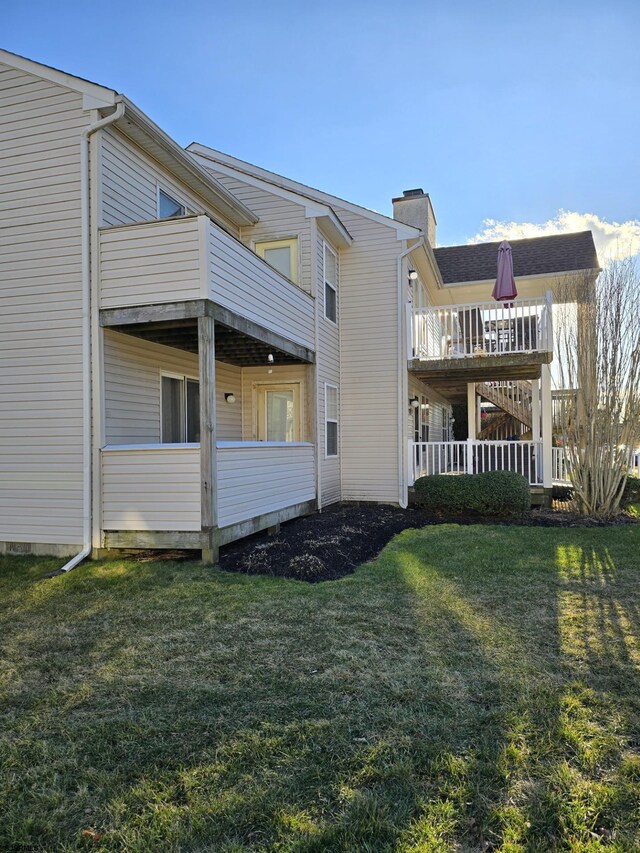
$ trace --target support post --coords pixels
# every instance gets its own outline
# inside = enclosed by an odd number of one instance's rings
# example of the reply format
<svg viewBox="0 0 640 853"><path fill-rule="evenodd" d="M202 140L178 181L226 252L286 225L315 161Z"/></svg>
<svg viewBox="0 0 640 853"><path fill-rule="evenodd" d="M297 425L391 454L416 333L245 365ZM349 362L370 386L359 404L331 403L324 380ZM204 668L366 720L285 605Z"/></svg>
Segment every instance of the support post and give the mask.
<svg viewBox="0 0 640 853"><path fill-rule="evenodd" d="M552 406L551 383L551 371L549 365L543 364L541 372L541 397L540 401L542 428L542 451L543 485L545 489L552 489Z"/></svg>
<svg viewBox="0 0 640 853"><path fill-rule="evenodd" d="M201 316L198 320L198 338L200 401L200 443L202 559L204 563L215 564L218 559L217 516L217 486L216 421L215 352L215 327L213 317Z"/></svg>
<svg viewBox="0 0 640 853"><path fill-rule="evenodd" d="M476 396L475 383L467 383L467 412L468 428L467 451L467 473L473 474L473 455L477 432L476 427L477 414L476 407Z"/></svg>
<svg viewBox="0 0 640 853"><path fill-rule="evenodd" d="M531 383L532 405L531 409L532 421L532 441L540 441L540 383L538 379L534 379Z"/></svg>

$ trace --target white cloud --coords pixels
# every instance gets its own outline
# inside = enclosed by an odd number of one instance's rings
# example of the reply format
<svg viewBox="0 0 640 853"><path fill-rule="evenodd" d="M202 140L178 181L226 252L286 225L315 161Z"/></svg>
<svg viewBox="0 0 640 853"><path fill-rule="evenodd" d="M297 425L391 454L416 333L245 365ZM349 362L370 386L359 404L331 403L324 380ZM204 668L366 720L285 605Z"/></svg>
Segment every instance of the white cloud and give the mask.
<svg viewBox="0 0 640 853"><path fill-rule="evenodd" d="M512 222L505 222L493 219L483 220L483 229L469 239L468 243L474 243L542 236L588 230L592 231L599 258L601 263L609 259L629 257L640 253L640 220L630 220L621 223L608 221L595 214L560 210L556 216L544 223Z"/></svg>

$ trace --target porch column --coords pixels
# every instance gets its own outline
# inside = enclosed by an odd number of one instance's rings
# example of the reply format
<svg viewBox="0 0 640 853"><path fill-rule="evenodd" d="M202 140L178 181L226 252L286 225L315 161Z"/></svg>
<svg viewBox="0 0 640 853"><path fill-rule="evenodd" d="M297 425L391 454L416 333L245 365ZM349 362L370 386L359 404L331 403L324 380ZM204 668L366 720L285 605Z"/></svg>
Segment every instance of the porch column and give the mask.
<svg viewBox="0 0 640 853"><path fill-rule="evenodd" d="M476 402L476 396L475 383L467 383L467 412L468 428L467 451L467 473L473 474L473 457L474 445L477 433L476 426L477 417Z"/></svg>
<svg viewBox="0 0 640 853"><path fill-rule="evenodd" d="M540 403L542 427L542 455L543 477L543 488L552 489L552 406L551 383L551 372L549 364L542 365L540 386L541 396Z"/></svg>
<svg viewBox="0 0 640 853"><path fill-rule="evenodd" d="M201 477L201 509L202 561L207 564L215 564L218 559L217 520L216 406L215 367L215 329L213 317L204 316L198 318L199 385L200 391L200 455Z"/></svg>
<svg viewBox="0 0 640 853"><path fill-rule="evenodd" d="M532 424L532 441L540 441L540 381L537 379L533 379L531 383L532 404L531 408Z"/></svg>

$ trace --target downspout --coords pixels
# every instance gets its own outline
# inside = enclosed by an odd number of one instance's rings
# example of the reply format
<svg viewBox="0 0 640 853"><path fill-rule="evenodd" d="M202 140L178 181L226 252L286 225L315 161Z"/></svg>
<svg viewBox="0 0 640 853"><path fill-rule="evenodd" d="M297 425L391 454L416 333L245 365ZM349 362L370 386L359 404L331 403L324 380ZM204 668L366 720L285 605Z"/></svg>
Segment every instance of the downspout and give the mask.
<svg viewBox="0 0 640 853"><path fill-rule="evenodd" d="M89 142L91 135L121 118L125 111L125 104L120 101L112 114L86 127L81 134L80 168L81 172L81 276L82 298L82 348L83 370L83 535L84 545L82 550L61 568L59 572L68 572L90 555L92 548L92 534L91 523L92 519L91 496L92 475L91 362L91 352L90 235L89 208L90 185L89 168Z"/></svg>
<svg viewBox="0 0 640 853"><path fill-rule="evenodd" d="M402 509L406 508L408 504L408 492L406 476L405 453L407 434L403 413L408 405L407 348L406 331L404 319L405 313L404 292L402 270L404 258L425 244L425 238L423 235L412 245L400 253L397 257L398 338L398 446L399 504Z"/></svg>

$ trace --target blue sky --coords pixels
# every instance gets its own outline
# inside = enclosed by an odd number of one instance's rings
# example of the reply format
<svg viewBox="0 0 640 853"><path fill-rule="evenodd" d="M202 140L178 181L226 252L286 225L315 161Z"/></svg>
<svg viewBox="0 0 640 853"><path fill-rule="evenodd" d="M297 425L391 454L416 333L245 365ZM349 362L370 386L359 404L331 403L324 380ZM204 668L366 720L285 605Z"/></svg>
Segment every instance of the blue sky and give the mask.
<svg viewBox="0 0 640 853"><path fill-rule="evenodd" d="M123 91L184 146L193 139L388 214L391 197L418 185L430 192L437 214L439 244L464 242L475 237L566 229L594 224L603 239L640 239L640 109L640 3L629 0L530 2L454 2L285 2L198 2L37 2L11 3L3 0L0 46ZM557 212L571 212L571 226Z"/></svg>

